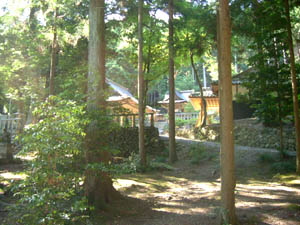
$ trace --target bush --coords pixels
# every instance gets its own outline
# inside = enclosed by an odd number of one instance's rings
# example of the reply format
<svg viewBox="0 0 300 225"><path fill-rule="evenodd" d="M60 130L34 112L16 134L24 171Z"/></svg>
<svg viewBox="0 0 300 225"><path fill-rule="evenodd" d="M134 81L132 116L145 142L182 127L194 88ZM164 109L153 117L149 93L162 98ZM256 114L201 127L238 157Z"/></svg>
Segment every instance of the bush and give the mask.
<svg viewBox="0 0 300 225"><path fill-rule="evenodd" d="M176 119L175 122L175 126L178 127L191 126L195 126L195 125L197 121L197 119L192 119L186 120L180 119Z"/></svg>
<svg viewBox="0 0 300 225"><path fill-rule="evenodd" d="M83 145L85 134L84 129L88 123L85 117L84 106L77 106L75 102L67 101L52 97L37 108L34 113L40 118L37 123L29 126L25 129L25 133L20 139L23 148L21 154L33 153L35 157L29 166L30 170L27 179L19 184L15 188L16 194L19 198L12 218L16 218L18 224L82 224L86 222L88 208L86 199L83 196L82 178L85 170Z"/></svg>
<svg viewBox="0 0 300 225"><path fill-rule="evenodd" d="M295 172L296 170L296 164L295 160L288 160L284 161L281 161L273 163L271 167L272 171L276 172L277 173L288 173Z"/></svg>
<svg viewBox="0 0 300 225"><path fill-rule="evenodd" d="M204 146L198 145L193 145L190 147L189 154L189 155L191 159L191 163L194 164L198 164L203 161L206 161L211 160L216 156L215 153L211 152L206 150Z"/></svg>
<svg viewBox="0 0 300 225"><path fill-rule="evenodd" d="M274 163L276 160L273 155L266 153L264 153L259 156L259 160L263 163Z"/></svg>

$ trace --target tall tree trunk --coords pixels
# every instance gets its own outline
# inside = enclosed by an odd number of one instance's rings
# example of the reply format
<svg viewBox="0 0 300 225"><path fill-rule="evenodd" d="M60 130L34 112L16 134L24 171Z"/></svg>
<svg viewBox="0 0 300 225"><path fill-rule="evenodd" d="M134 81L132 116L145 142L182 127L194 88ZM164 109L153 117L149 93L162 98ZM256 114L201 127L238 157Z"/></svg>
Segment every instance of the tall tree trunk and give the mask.
<svg viewBox="0 0 300 225"><path fill-rule="evenodd" d="M57 27L56 23L57 23L58 12L58 8L56 8L55 11L54 17L53 32L53 36L51 50L51 63L49 81L49 95L54 95L54 82L56 71L56 66L57 48Z"/></svg>
<svg viewBox="0 0 300 225"><path fill-rule="evenodd" d="M231 33L229 9L229 0L220 0L219 3L218 30L219 34L218 47L219 81L220 87L220 108L221 130L221 202L221 212L220 219L221 224L226 223L234 225L236 224L235 205L235 197L234 192L236 183L235 174L234 150L233 127L233 119L232 96L232 88L231 65Z"/></svg>
<svg viewBox="0 0 300 225"><path fill-rule="evenodd" d="M204 113L204 115L202 120L201 123L200 127L203 128L205 125L206 127L207 111L207 103L203 93L203 89L201 83L198 72L197 71L195 66L193 57L193 53L191 52L190 54L191 64L194 71L197 82L199 86L200 92L200 96L202 101L201 108L201 116L203 111Z"/></svg>
<svg viewBox="0 0 300 225"><path fill-rule="evenodd" d="M145 168L146 166L146 154L144 140L144 85L143 64L143 4L144 4L143 0L139 0L138 11L138 82L138 93L139 99L138 97L139 103L139 153L141 166Z"/></svg>
<svg viewBox="0 0 300 225"><path fill-rule="evenodd" d="M279 148L282 159L284 157L283 140L283 130L282 111L282 100L281 95L282 97L281 90L282 90L281 83L282 83L279 71L280 70L280 66L278 60L279 56L276 38L274 38L273 46L274 48L275 55L274 59L277 72L276 73L277 91L277 98L278 112L279 130L279 136L280 144Z"/></svg>
<svg viewBox="0 0 300 225"><path fill-rule="evenodd" d="M106 87L105 82L105 29L104 14L105 4L104 0L90 0L89 17L89 34L90 38L89 43L88 74L88 105L87 109L89 114L93 115L101 115L104 121L106 111L105 92ZM110 202L115 198L120 196L114 188L112 184L112 180L109 174L98 169L87 169L85 173L85 194L87 197L89 204L93 205L98 209L105 209ZM86 162L88 165L95 164L107 164L111 158L110 154L107 149L108 145L108 136L104 126L109 126L108 123L101 121L101 128L97 122L96 118L92 117L92 121L87 129L86 142Z"/></svg>
<svg viewBox="0 0 300 225"><path fill-rule="evenodd" d="M173 34L174 30L173 23L173 19L174 9L173 0L169 0L168 9L169 7L169 162L174 163L177 159L177 157L175 143L175 91L174 72L174 45Z"/></svg>
<svg viewBox="0 0 300 225"><path fill-rule="evenodd" d="M296 76L295 61L293 46L293 41L292 37L291 24L290 17L289 2L288 0L284 0L285 2L285 6L287 21L288 41L289 46L291 70L291 77L292 83L293 99L294 115L294 119L296 134L296 153L297 151L296 164L297 164L296 171L299 175L300 173L300 130L299 115L298 88Z"/></svg>
<svg viewBox="0 0 300 225"><path fill-rule="evenodd" d="M34 6L32 6L30 7L29 20L29 27L31 32L34 32L36 30L37 20L35 16L35 14L38 10L38 7ZM33 35L36 33L30 33Z"/></svg>

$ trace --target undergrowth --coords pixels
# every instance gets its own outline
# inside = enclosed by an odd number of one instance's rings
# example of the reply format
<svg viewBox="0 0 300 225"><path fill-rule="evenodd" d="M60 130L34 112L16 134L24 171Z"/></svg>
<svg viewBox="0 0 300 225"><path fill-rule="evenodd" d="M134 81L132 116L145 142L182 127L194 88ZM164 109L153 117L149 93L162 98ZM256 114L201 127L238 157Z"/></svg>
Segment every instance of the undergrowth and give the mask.
<svg viewBox="0 0 300 225"><path fill-rule="evenodd" d="M189 151L190 162L193 164L198 164L204 161L208 161L212 160L216 158L216 153L207 149L202 145L191 145Z"/></svg>
<svg viewBox="0 0 300 225"><path fill-rule="evenodd" d="M296 171L296 162L295 158L291 157L292 158L280 158L276 156L273 154L268 153L264 153L259 156L259 159L262 163L270 165L271 170L273 173L277 173L282 174L291 173Z"/></svg>

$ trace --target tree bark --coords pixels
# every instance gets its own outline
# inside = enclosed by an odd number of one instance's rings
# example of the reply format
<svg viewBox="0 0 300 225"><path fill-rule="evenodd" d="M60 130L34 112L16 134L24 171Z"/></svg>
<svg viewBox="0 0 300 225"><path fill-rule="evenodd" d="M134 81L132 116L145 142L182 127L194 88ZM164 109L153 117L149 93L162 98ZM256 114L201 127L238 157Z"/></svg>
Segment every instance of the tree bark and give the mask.
<svg viewBox="0 0 300 225"><path fill-rule="evenodd" d="M18 101L16 101L18 109L18 118L20 119L19 121L18 130L17 128L17 133L20 134L22 133L26 122L25 107L25 101L22 93L20 91L18 94Z"/></svg>
<svg viewBox="0 0 300 225"><path fill-rule="evenodd" d="M169 10L169 162L172 163L176 161L177 159L176 149L175 144L175 92L174 71L174 44L173 35L174 31L173 22L174 7L173 0L169 0L168 8Z"/></svg>
<svg viewBox="0 0 300 225"><path fill-rule="evenodd" d="M203 93L203 90L199 76L195 66L193 57L193 53L191 52L190 54L191 64L194 71L197 82L199 86L200 91L200 95L202 102L201 106L203 105L203 110L202 107L201 108L201 114L202 116L202 111L204 112L204 116L202 121L201 122L200 128L204 128L202 127L206 126L207 112L207 103Z"/></svg>
<svg viewBox="0 0 300 225"><path fill-rule="evenodd" d="M143 6L144 2L143 0L139 0L138 11L138 93L139 99L138 97L139 105L139 149L140 163L143 168L147 167L146 166L146 154L144 140L144 84L143 63Z"/></svg>
<svg viewBox="0 0 300 225"><path fill-rule="evenodd" d="M49 81L49 95L54 95L54 82L56 71L56 67L57 49L57 27L56 23L57 23L58 12L58 8L56 8L55 11L54 17L53 32L53 36L51 50L51 63Z"/></svg>
<svg viewBox="0 0 300 225"><path fill-rule="evenodd" d="M278 51L276 38L274 38L273 45L274 50L275 54L274 61L275 61L275 65L277 70L276 74L277 90L276 89L277 95L278 114L279 129L279 133L280 147L279 145L280 154L282 158L284 157L283 140L283 130L282 111L282 100L280 91L282 90L281 84L282 84L281 78L279 73L280 67L278 60L279 56L280 58Z"/></svg>
<svg viewBox="0 0 300 225"><path fill-rule="evenodd" d="M299 113L299 109L298 90L298 86L296 77L295 60L293 45L292 32L291 28L290 13L289 6L289 2L288 0L284 0L287 22L288 40L290 56L290 61L291 67L290 65L291 75L292 85L293 97L294 117L294 121L296 133L296 170L297 174L300 174L300 132Z"/></svg>
<svg viewBox="0 0 300 225"><path fill-rule="evenodd" d="M233 225L236 224L235 205L235 197L234 193L236 181L235 176L234 148L233 129L233 119L232 96L232 88L231 65L231 33L229 9L229 0L220 0L218 10L219 14L218 19L219 26L218 27L218 47L219 81L220 86L219 90L220 96L220 108L221 130L221 202L221 207L220 224L228 223Z"/></svg>
<svg viewBox="0 0 300 225"><path fill-rule="evenodd" d="M111 156L108 150L108 138L107 133L104 127L108 123L101 121L101 128L95 118L93 118L91 123L87 129L86 140L86 163L88 164L88 168L85 173L85 194L90 205L94 205L98 209L105 209L112 200L120 196L119 194L114 188L112 184L112 180L109 174L98 169L89 168L89 165L107 164L110 160ZM94 114L102 117L104 121L106 111L105 92L106 87L105 82L105 27L104 14L105 4L104 0L90 0L89 17L89 27L90 31L88 67L88 103L87 110L90 115Z"/></svg>

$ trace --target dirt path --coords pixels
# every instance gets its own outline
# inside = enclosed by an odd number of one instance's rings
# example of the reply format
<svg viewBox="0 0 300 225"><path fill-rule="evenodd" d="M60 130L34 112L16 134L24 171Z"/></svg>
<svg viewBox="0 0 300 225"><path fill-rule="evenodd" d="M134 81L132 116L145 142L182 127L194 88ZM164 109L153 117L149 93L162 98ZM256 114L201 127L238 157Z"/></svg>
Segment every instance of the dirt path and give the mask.
<svg viewBox="0 0 300 225"><path fill-rule="evenodd" d="M133 213L128 217L108 222L107 224L134 225L132 224L155 225L204 225L217 224L220 201L220 184L218 163L218 156L212 160L200 162L199 165L192 165L186 153L186 149L180 152L181 160L174 165L175 169L170 171L163 171L152 173L123 176L117 179L115 185L124 195L142 200L137 206L128 206ZM261 163L258 160L260 153L241 150L236 152L237 163L236 164L237 172L236 205L238 218L241 225L269 224L272 225L300 225L300 178L293 179L293 184L277 182L272 178L274 174L270 173L268 166ZM216 149L208 149L218 155Z"/></svg>
<svg viewBox="0 0 300 225"><path fill-rule="evenodd" d="M200 160L198 164L191 164L192 159L189 153L190 148L189 144L181 142L180 150L178 153L180 161L173 165L174 170L164 170L142 174L135 174L123 175L115 178L115 187L126 197L125 201L120 201L119 206L120 210L104 222L94 224L121 225L205 225L218 224L218 216L220 201L219 155L218 147L214 146L205 145L205 149L209 153L210 157ZM288 175L281 179L274 178L274 174L267 163L261 163L259 159L261 154L267 153L242 149L236 149L236 173L237 177L236 196L236 205L238 218L241 225L253 225L258 224L267 225L300 225L300 176ZM5 166L0 166L0 176L15 176L10 172L21 172L23 168L19 165L9 165ZM0 205L0 225L3 217L7 216L7 212L1 210L5 208ZM274 158L278 154L270 152Z"/></svg>

